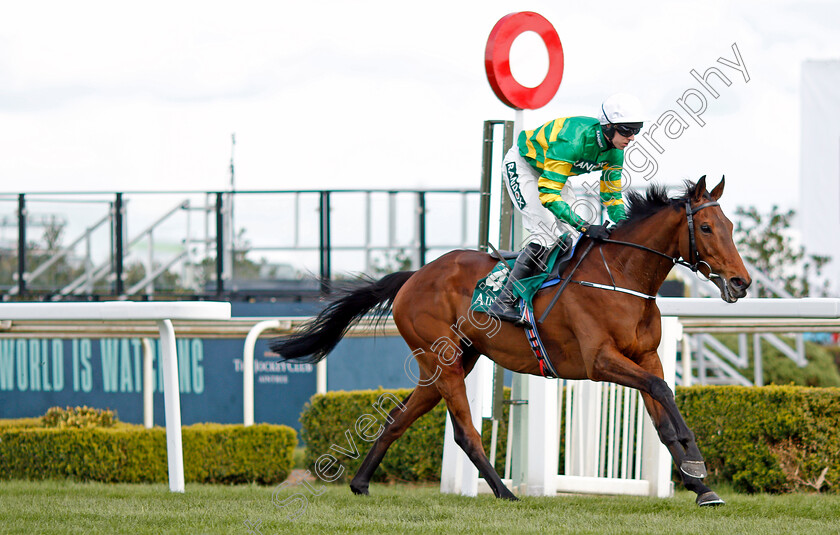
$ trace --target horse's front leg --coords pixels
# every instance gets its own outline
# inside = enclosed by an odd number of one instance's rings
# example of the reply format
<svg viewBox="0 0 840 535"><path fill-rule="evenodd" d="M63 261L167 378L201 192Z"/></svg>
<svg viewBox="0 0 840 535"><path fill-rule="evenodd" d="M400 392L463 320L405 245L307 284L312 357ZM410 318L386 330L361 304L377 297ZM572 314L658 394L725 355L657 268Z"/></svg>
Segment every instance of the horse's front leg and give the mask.
<svg viewBox="0 0 840 535"><path fill-rule="evenodd" d="M718 505L723 505L724 501L713 491L703 483L702 479L688 474L683 467L705 466L703 460L692 434L691 444L696 455L689 457L684 441L680 439L662 405L656 401L648 394L642 393L644 401L661 441L668 449L676 466L680 468L679 473L685 488L697 494L696 503L701 506Z"/></svg>
<svg viewBox="0 0 840 535"><path fill-rule="evenodd" d="M673 393L663 378L661 363L655 351L648 353L637 363L630 360L613 347L605 347L600 350L590 366L589 375L591 380L611 382L634 388L642 392L644 401L661 441L668 449L676 465L679 469L685 487L697 493L697 505L719 505L725 502L700 481L706 474L705 463L697 445L693 432L689 429L676 405Z"/></svg>

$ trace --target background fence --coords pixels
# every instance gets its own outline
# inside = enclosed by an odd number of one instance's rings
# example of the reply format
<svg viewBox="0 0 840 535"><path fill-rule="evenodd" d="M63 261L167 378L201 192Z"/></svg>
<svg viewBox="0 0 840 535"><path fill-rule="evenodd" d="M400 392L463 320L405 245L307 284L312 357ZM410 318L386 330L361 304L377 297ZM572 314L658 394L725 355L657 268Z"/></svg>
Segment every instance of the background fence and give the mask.
<svg viewBox="0 0 840 535"><path fill-rule="evenodd" d="M0 195L0 289L4 299L77 299L223 296L230 299L285 296L296 297L316 296L328 292L331 281L351 278L359 274L377 276L399 269L415 269L452 249L476 246L479 190L353 190L331 191L307 190L303 191L25 193Z"/></svg>

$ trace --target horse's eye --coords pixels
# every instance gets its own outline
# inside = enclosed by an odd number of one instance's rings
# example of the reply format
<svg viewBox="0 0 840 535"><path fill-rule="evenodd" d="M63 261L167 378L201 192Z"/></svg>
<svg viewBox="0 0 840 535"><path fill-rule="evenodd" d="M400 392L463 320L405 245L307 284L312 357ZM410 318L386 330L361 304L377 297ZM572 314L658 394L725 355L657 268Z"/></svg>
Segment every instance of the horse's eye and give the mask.
<svg viewBox="0 0 840 535"><path fill-rule="evenodd" d="M710 226L709 225L704 223L705 224L702 224L700 228L702 232L707 233L711 233L712 230Z"/></svg>

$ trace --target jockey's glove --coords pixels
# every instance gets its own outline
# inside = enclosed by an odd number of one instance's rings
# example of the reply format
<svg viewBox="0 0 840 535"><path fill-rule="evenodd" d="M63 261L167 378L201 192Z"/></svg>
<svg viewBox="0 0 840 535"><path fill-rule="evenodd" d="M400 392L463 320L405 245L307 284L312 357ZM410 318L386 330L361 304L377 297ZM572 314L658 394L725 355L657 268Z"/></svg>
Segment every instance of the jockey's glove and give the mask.
<svg viewBox="0 0 840 535"><path fill-rule="evenodd" d="M583 235L595 240L605 240L609 238L610 234L610 230L606 224L602 225L591 225L585 229L584 228Z"/></svg>

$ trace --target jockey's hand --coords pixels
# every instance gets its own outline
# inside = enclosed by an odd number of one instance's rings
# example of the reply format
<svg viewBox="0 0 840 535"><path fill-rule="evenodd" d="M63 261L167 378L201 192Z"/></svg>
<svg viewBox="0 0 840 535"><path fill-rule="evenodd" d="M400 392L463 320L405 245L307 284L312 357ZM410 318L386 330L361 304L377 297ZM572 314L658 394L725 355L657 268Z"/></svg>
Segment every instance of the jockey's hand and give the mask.
<svg viewBox="0 0 840 535"><path fill-rule="evenodd" d="M610 234L610 230L605 223L605 225L591 225L585 229L584 228L583 235L595 240L605 240L609 238Z"/></svg>

